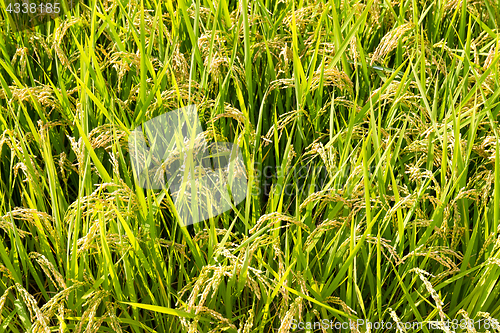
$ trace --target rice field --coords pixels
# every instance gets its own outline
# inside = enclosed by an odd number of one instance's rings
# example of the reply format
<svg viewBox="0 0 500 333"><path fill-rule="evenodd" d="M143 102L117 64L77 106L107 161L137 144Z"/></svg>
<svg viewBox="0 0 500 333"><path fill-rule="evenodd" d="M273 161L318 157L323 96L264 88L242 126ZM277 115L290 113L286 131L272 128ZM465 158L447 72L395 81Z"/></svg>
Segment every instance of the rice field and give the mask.
<svg viewBox="0 0 500 333"><path fill-rule="evenodd" d="M4 0L0 18L0 332L341 332L500 332L500 172L499 137L500 4L493 0L318 0L222 0L215 2L203 0L85 0L63 6L63 13L35 26L16 27L7 8L15 0ZM245 198L228 210L191 225L183 225L172 190L141 187L133 168L129 140L133 130L153 118L194 104L207 142L229 142L239 147L243 161L238 174L246 179Z"/></svg>

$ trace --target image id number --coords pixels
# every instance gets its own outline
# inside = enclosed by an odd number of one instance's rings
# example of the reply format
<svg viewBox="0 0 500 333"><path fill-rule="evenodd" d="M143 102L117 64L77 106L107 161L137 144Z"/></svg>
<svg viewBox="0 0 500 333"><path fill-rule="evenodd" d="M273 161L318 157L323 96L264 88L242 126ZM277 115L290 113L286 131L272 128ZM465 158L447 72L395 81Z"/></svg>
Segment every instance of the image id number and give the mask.
<svg viewBox="0 0 500 333"><path fill-rule="evenodd" d="M42 3L38 4L34 3L24 2L22 3L9 3L6 9L7 12L17 14L21 13L26 14L31 13L29 14L34 14L38 12L41 13L60 13L59 3ZM39 10L36 9L39 7Z"/></svg>

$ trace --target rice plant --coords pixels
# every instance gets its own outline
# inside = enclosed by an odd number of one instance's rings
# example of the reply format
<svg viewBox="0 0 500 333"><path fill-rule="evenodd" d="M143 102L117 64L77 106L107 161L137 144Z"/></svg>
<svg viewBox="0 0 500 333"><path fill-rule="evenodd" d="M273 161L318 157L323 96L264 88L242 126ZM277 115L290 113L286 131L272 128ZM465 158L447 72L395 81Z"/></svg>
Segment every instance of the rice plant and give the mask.
<svg viewBox="0 0 500 333"><path fill-rule="evenodd" d="M500 173L499 138L500 5L494 1L355 0L351 1L225 0L218 1L82 0L47 22L19 30L9 20L8 3L3 1L0 20L0 332L327 332L418 331L471 332L500 331ZM133 171L128 141L134 129L156 117L188 105L195 105L206 141L238 144L243 160L247 196L230 210L185 227L180 218L172 191L142 187Z"/></svg>

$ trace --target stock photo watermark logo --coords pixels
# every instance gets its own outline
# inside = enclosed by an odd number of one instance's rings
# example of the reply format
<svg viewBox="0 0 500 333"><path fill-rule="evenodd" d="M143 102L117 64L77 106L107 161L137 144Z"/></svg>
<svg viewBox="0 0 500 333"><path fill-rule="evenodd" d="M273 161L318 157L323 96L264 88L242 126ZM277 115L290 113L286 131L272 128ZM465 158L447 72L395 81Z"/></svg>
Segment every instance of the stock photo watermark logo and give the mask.
<svg viewBox="0 0 500 333"><path fill-rule="evenodd" d="M2 6L9 19L9 21L13 31L20 31L46 23L56 18L65 14L76 6L78 0L1 0Z"/></svg>
<svg viewBox="0 0 500 333"><path fill-rule="evenodd" d="M227 142L217 142L209 143L202 129L195 105L190 105L158 116L144 123L133 130L128 140L131 162L138 185L146 189L165 189L169 191L179 218L182 225L190 225L218 215L233 208L247 196L247 178L242 154L238 145Z"/></svg>

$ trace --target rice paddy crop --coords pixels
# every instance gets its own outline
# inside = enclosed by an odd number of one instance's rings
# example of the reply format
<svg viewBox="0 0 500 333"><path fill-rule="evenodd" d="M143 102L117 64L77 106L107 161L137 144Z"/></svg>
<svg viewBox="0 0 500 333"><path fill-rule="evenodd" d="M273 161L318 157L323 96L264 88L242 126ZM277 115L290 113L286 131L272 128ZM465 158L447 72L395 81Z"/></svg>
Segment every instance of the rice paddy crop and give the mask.
<svg viewBox="0 0 500 333"><path fill-rule="evenodd" d="M0 332L289 332L380 331L500 332L500 167L499 138L500 5L494 0L354 0L350 1L222 0L215 2L203 0L82 0L66 13L43 24L17 31L12 25L3 1L0 17ZM228 211L193 225L182 226L169 190L143 189L134 177L127 140L133 129L163 113L194 104L207 139L236 143L242 152L247 187L245 199Z"/></svg>

